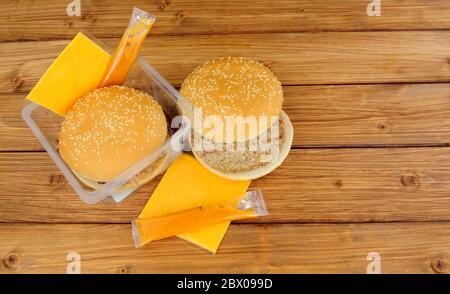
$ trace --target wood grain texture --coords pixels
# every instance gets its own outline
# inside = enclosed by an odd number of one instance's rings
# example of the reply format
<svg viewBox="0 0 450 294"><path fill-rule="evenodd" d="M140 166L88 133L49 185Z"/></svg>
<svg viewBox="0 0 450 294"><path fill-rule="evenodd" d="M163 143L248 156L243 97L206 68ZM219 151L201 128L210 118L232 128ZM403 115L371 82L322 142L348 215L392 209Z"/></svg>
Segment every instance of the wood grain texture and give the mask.
<svg viewBox="0 0 450 294"><path fill-rule="evenodd" d="M285 97L284 108L289 115L294 127L294 147L313 147L374 146L411 146L444 145L450 143L450 84L409 84L395 85L381 84L383 85L319 86L288 86L283 88ZM20 112L24 104L24 94L0 94L0 151L34 151L43 150L38 141L22 120ZM44 123L46 132L55 137L58 131L58 119L53 116L41 116Z"/></svg>
<svg viewBox="0 0 450 294"><path fill-rule="evenodd" d="M448 273L450 269L449 258L450 222L438 223L347 224L339 225L232 225L227 233L217 254L213 256L198 248L180 239L172 238L152 243L140 249L135 249L132 242L130 225L51 225L42 224L15 225L5 224L0 225L0 258L4 260L0 265L0 273L65 273L68 264L67 257L69 252L78 252L81 257L81 273L88 273L337 273L365 273L368 263L366 259L368 252L378 252L381 257L381 272L386 273Z"/></svg>
<svg viewBox="0 0 450 294"><path fill-rule="evenodd" d="M248 222L313 222L426 221L449 220L450 199L447 194L450 189L450 148L368 148L347 149L310 149L292 150L284 164L270 175L252 182L252 186L262 188L271 215ZM104 203L92 206L82 203L45 153L1 153L0 158L0 208L0 221L9 222L128 223L139 214L158 181L153 181L143 187L135 194L121 204Z"/></svg>
<svg viewBox="0 0 450 294"><path fill-rule="evenodd" d="M177 87L195 67L211 59L223 56L245 56L257 59L272 69L283 85L340 84L428 82L441 82L450 81L450 31L422 32L372 32L257 34L194 36L151 36L142 47L141 54L165 77ZM0 93L27 92L31 89L68 42L68 40L60 41L0 43ZM113 49L117 44L119 39L104 39L105 44Z"/></svg>
<svg viewBox="0 0 450 294"><path fill-rule="evenodd" d="M382 0L382 17L367 17L366 10L367 1L339 0L255 0L161 0L82 0L82 16L68 17L65 9L69 1L35 0L31 1L1 1L0 13L0 152L0 174L0 273L65 273L68 253L74 251L81 254L83 273L365 273L368 262L365 258L369 252L380 252L383 273L450 273L450 146L450 2L446 0ZM161 177L155 179L119 205L110 202L89 206L81 202L49 157L42 149L20 117L24 96L78 31L85 29L97 36L110 48L114 48L128 22L132 6L137 6L155 14L159 19L142 50L142 55L176 87L197 66L210 59L222 56L247 56L257 59L273 70L284 86L285 98L284 108L295 126L294 147L285 163L270 175L252 182L252 186L262 189L270 212L269 216L232 224L217 255L213 256L181 239L172 238L151 244L141 249L133 249L129 222L141 211ZM48 123L47 132L54 133L58 131L51 117L42 116ZM330 148L326 147L373 147L369 148Z"/></svg>
<svg viewBox="0 0 450 294"><path fill-rule="evenodd" d="M294 128L294 146L308 147L315 146L323 147L330 146L349 146L422 145L445 144L450 143L450 84L381 84L383 85L321 86L289 87L284 88L285 99L284 108L291 118Z"/></svg>
<svg viewBox="0 0 450 294"><path fill-rule="evenodd" d="M240 33L335 31L400 30L450 29L450 3L445 0L409 0L405 1L382 0L382 15L378 17L368 17L366 11L369 1L339 0L284 0L280 1L262 0L253 1L237 0L132 0L115 1L111 0L81 1L81 16L69 17L66 13L66 6L71 1L51 0L17 1L2 1L0 8L0 41L33 40L64 39L70 38L81 29L86 29L100 37L119 37L128 23L132 7L136 6L157 15L158 21L151 33L155 35L180 34L215 34Z"/></svg>

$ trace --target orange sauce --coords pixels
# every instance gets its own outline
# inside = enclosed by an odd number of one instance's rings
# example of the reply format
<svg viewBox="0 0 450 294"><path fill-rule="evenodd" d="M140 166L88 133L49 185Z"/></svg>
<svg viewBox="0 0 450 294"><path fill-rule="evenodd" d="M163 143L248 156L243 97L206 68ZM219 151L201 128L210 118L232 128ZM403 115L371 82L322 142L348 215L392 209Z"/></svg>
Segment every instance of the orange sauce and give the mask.
<svg viewBox="0 0 450 294"><path fill-rule="evenodd" d="M123 84L130 69L134 63L138 53L147 35L153 24L153 22L149 23L138 22L133 26L129 27L124 34L116 51L111 61L101 84L100 87L104 87L114 85L119 85Z"/></svg>
<svg viewBox="0 0 450 294"><path fill-rule="evenodd" d="M195 230L209 225L226 221L239 220L254 217L256 217L254 209L240 210L229 205L221 205L213 204L168 215L144 219L139 219L135 220L136 229L139 236L139 247L149 242L174 236L178 234Z"/></svg>

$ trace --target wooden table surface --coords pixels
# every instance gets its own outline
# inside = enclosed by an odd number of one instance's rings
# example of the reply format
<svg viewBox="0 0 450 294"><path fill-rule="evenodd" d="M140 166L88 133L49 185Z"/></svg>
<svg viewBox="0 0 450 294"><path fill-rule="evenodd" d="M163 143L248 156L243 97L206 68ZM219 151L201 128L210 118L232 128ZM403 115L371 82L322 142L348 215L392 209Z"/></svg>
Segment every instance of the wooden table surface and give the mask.
<svg viewBox="0 0 450 294"><path fill-rule="evenodd" d="M366 273L368 252L380 253L382 273L448 273L450 267L450 0L382 0L381 17L369 17L366 13L367 0L256 0L187 0L81 1L81 16L66 16L67 0L38 0L33 1L1 1L0 13L0 273L62 273L66 271L68 253L74 251L81 254L81 272L137 273ZM86 29L112 46L116 45L127 23L133 5L156 14L158 21L142 50L142 55L176 86L199 64L219 56L246 56L255 58L273 70L284 85L285 101L284 108L293 122L295 133L293 149L284 164L273 173L251 184L263 189L271 216L231 225L217 254L213 256L186 242L175 238L153 243L141 249L134 249L130 235L130 220L137 216L157 183L152 181L120 205L102 204L91 206L84 204L76 195L20 117L23 99L58 54L80 29Z"/></svg>

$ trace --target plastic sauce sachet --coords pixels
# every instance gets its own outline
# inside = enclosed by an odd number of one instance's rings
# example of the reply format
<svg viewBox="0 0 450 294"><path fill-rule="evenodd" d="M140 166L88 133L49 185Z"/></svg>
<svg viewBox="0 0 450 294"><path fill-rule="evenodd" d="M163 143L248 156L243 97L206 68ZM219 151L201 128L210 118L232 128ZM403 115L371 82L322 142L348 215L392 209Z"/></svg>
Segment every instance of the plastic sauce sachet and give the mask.
<svg viewBox="0 0 450 294"><path fill-rule="evenodd" d="M135 7L128 26L127 30L126 30L103 78L102 87L114 85L119 85L123 84L131 67L134 63L138 53L148 33L156 20L154 16L140 9Z"/></svg>
<svg viewBox="0 0 450 294"><path fill-rule="evenodd" d="M143 219L137 219L132 222L132 232L135 246L139 247L153 241L162 239L186 232L192 231L213 224L228 221L238 220L267 215L268 213L262 194L260 190L250 190L243 196L221 203L215 204L211 204L167 215Z"/></svg>

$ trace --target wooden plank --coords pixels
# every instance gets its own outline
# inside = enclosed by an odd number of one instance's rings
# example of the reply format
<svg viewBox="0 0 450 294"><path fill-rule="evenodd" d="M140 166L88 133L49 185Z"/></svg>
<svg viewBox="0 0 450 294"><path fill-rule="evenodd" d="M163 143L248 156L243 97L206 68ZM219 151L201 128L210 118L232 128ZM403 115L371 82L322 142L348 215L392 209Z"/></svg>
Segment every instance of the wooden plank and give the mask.
<svg viewBox="0 0 450 294"><path fill-rule="evenodd" d="M65 273L68 265L67 256L70 252L77 252L81 258L81 273L366 273L369 262L366 259L369 252L378 252L381 258L381 272L386 273L448 273L450 269L450 223L396 223L374 224L310 225L232 225L227 233L217 254L213 256L187 242L174 238L158 241L139 249L133 247L129 225L65 225L31 224L27 225L9 224L0 224L0 258L5 259L0 265L0 273Z"/></svg>
<svg viewBox="0 0 450 294"><path fill-rule="evenodd" d="M289 115L294 126L294 147L367 146L394 145L409 146L446 144L450 143L450 84L430 84L390 85L333 86L292 86L284 87L285 100L284 109ZM40 144L22 120L20 112L24 104L24 94L0 94L0 150L7 151L33 151L42 150ZM47 125L45 131L55 138L58 131L56 117L41 117Z"/></svg>
<svg viewBox="0 0 450 294"><path fill-rule="evenodd" d="M425 82L444 82L450 80L449 62L450 50L450 31L422 32L374 32L259 34L196 36L172 36L150 37L143 47L141 53L172 83L178 86L187 75L197 66L208 60L222 56L245 56L254 58L264 63L271 68L284 85L341 84ZM25 92L29 91L68 42L66 41L0 43L0 93ZM105 44L112 48L118 44L118 39L105 39Z"/></svg>
<svg viewBox="0 0 450 294"><path fill-rule="evenodd" d="M214 34L237 33L286 32L382 30L407 30L450 29L450 3L445 0L411 0L405 1L383 0L381 17L367 17L366 8L370 1L339 0L335 1L319 0L284 0L280 1L262 0L253 1L237 0L175 0L135 0L115 1L111 0L81 1L81 16L68 17L66 7L70 1L50 0L35 0L33 1L5 1L0 7L0 41L33 40L41 40L70 38L81 29L85 29L101 37L119 37L128 23L132 7L136 6L151 12L158 16L158 22L151 33L156 35L169 34Z"/></svg>
<svg viewBox="0 0 450 294"><path fill-rule="evenodd" d="M271 215L249 222L313 222L426 221L449 220L450 199L449 195L450 185L450 148L368 148L349 148L347 149L310 149L292 150L284 164L270 175L252 182L252 186L262 188ZM137 193L119 205L106 203L90 206L81 202L45 153L23 153L0 153L0 222L55 222L128 223L139 214L158 181L153 181L140 189Z"/></svg>
<svg viewBox="0 0 450 294"><path fill-rule="evenodd" d="M344 146L421 145L446 144L450 143L450 84L385 84L381 85L284 87L285 98L284 109L289 115L293 122L295 134L294 138L295 146L309 147L314 146Z"/></svg>

